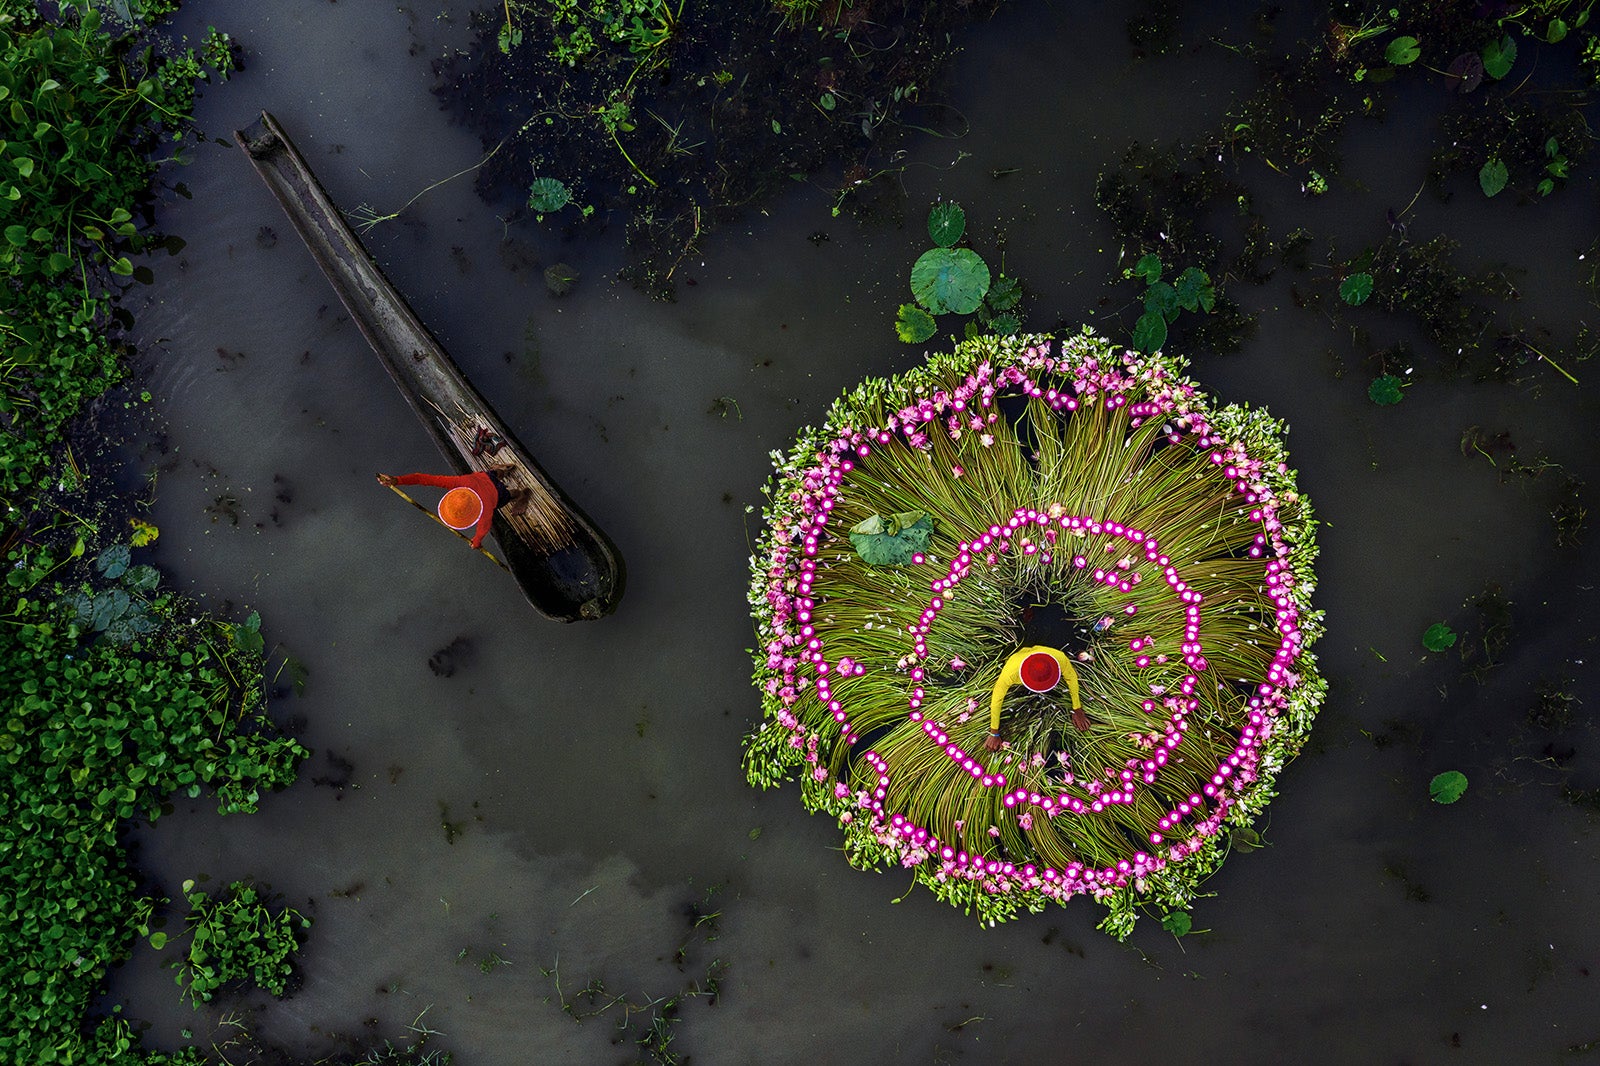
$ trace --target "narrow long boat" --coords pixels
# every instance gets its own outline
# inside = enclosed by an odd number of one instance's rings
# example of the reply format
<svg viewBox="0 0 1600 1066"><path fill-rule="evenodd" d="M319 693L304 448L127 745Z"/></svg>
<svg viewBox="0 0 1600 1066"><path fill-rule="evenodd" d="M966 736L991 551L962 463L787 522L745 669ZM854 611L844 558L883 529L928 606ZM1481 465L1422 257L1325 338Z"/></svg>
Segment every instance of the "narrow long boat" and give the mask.
<svg viewBox="0 0 1600 1066"><path fill-rule="evenodd" d="M494 514L492 531L505 564L534 608L547 617L564 622L599 618L613 611L625 585L621 557L610 541L548 475L465 377L361 245L279 123L264 111L249 131L235 131L235 139L271 190L412 409L434 439L450 466L458 473L510 465L511 471L496 475L509 488L529 489L527 509L511 515L504 506ZM501 441L492 454L476 444L483 435Z"/></svg>

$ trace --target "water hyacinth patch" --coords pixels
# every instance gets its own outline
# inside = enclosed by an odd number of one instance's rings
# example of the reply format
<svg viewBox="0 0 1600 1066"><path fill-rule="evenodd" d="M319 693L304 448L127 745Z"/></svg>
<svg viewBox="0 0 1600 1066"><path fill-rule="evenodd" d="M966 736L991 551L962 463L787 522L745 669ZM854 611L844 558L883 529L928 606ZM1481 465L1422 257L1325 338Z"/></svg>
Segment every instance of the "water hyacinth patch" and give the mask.
<svg viewBox="0 0 1600 1066"><path fill-rule="evenodd" d="M747 778L761 788L798 778L806 807L839 820L849 861L861 868L904 866L941 899L991 922L1088 894L1110 909L1101 929L1125 938L1142 906L1182 912L1223 857L1230 832L1248 828L1274 794L1276 776L1303 744L1325 690L1309 648L1323 627L1311 604L1314 523L1283 452L1283 427L1259 410L1210 406L1173 356L1122 351L1088 331L1067 339L977 337L895 379L865 381L777 462L749 594L759 633L754 672L765 714L744 745ZM1089 728L1077 729L1063 693L1013 690L1004 703L1001 748L987 751L989 697L1009 654L1034 642L1061 648L1075 664ZM930 527L925 547L901 565L875 564L852 546L850 532L875 515L924 514Z"/></svg>

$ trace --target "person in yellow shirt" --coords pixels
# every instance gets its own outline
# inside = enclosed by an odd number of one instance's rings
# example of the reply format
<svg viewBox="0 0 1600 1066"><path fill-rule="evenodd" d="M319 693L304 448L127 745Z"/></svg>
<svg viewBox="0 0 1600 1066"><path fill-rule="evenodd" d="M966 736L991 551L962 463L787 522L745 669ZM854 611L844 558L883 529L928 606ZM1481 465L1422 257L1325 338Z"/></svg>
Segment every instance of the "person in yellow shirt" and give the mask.
<svg viewBox="0 0 1600 1066"><path fill-rule="evenodd" d="M1002 744L1000 729L1001 709L1006 693L1020 683L1030 691L1040 693L1052 690L1064 676L1069 686L1074 726L1080 731L1087 730L1089 723L1081 707L1078 677L1072 663L1062 651L1045 645L1022 647L1008 657L992 691L990 710L990 730L984 746L990 751L998 750Z"/></svg>

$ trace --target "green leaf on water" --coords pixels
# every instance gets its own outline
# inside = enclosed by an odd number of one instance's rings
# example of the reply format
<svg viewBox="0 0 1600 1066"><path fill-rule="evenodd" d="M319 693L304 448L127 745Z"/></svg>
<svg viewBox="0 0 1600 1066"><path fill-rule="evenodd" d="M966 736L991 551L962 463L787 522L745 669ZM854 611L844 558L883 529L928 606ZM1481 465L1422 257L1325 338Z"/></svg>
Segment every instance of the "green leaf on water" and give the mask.
<svg viewBox="0 0 1600 1066"><path fill-rule="evenodd" d="M1011 312L1007 312L995 316L989 323L990 332L998 336L1013 336L1020 332L1021 326L1021 321L1018 316Z"/></svg>
<svg viewBox="0 0 1600 1066"><path fill-rule="evenodd" d="M1480 186L1486 197L1493 197L1504 189L1508 180L1508 170L1504 162L1497 157L1491 157L1480 170L1479 175Z"/></svg>
<svg viewBox="0 0 1600 1066"><path fill-rule="evenodd" d="M1159 280L1163 269L1161 259L1155 253L1146 253L1137 262L1133 268L1134 276L1142 278L1148 283L1152 284Z"/></svg>
<svg viewBox="0 0 1600 1066"><path fill-rule="evenodd" d="M753 841L758 839L762 833L762 828L758 826L748 831L748 838Z"/></svg>
<svg viewBox="0 0 1600 1066"><path fill-rule="evenodd" d="M1430 796L1435 803L1450 804L1459 800L1468 788L1468 780L1464 774L1458 771L1452 770L1437 774L1430 782L1429 788Z"/></svg>
<svg viewBox="0 0 1600 1066"><path fill-rule="evenodd" d="M560 209L572 201L571 191L561 179L550 177L541 177L533 180L530 186L528 207L539 214L551 213Z"/></svg>
<svg viewBox="0 0 1600 1066"><path fill-rule="evenodd" d="M1374 403L1381 406L1387 406L1399 403L1403 398L1403 379L1393 375L1383 375L1374 380L1369 386L1368 391L1369 399Z"/></svg>
<svg viewBox="0 0 1600 1066"><path fill-rule="evenodd" d="M852 528L849 537L859 556L870 566L905 566L913 564L915 555L926 550L933 529L931 517L921 512L909 512L892 515L886 519L875 514Z"/></svg>
<svg viewBox="0 0 1600 1066"><path fill-rule="evenodd" d="M1426 649L1432 652L1438 652L1446 650L1451 647L1457 642L1458 636L1449 626L1442 622L1436 622L1428 627L1422 638L1422 642Z"/></svg>
<svg viewBox="0 0 1600 1066"><path fill-rule="evenodd" d="M1214 308L1215 296L1214 287L1208 274L1197 267L1191 266L1183 271L1175 280L1174 285L1179 304L1184 310L1209 312Z"/></svg>
<svg viewBox="0 0 1600 1066"><path fill-rule="evenodd" d="M1189 913L1185 911L1175 911L1164 915L1161 921L1162 928L1177 937L1182 937L1188 934L1192 929L1192 919Z"/></svg>
<svg viewBox="0 0 1600 1066"><path fill-rule="evenodd" d="M965 218L963 209L956 202L940 202L933 206L929 213L927 225L930 237L938 247L951 248L960 239L964 231Z"/></svg>
<svg viewBox="0 0 1600 1066"><path fill-rule="evenodd" d="M1409 65L1417 60L1420 56L1419 40L1412 36L1400 36L1393 39L1385 49L1385 60L1395 66Z"/></svg>
<svg viewBox="0 0 1600 1066"><path fill-rule="evenodd" d="M1517 53L1516 43L1510 35L1506 34L1498 41L1491 41L1483 49L1481 55L1486 74L1496 80L1504 78L1513 66Z"/></svg>
<svg viewBox="0 0 1600 1066"><path fill-rule="evenodd" d="M971 249L940 248L929 249L919 257L911 270L911 289L918 302L932 314L956 313L969 315L980 305L990 286L991 278L988 265Z"/></svg>
<svg viewBox="0 0 1600 1066"><path fill-rule="evenodd" d="M895 325L897 335L902 342L914 344L923 343L933 336L937 328L934 318L926 311L917 305L907 303L899 307Z"/></svg>
<svg viewBox="0 0 1600 1066"><path fill-rule="evenodd" d="M122 576L130 564L130 547L126 544L115 544L98 554L94 566L104 578L114 580Z"/></svg>
<svg viewBox="0 0 1600 1066"><path fill-rule="evenodd" d="M991 311L998 312L1009 311L1016 307L1022 296L1022 285L1016 278L1003 274L994 279L984 301Z"/></svg>
<svg viewBox="0 0 1600 1066"><path fill-rule="evenodd" d="M1165 282L1158 282L1148 287L1143 298L1143 302L1147 312L1159 313L1168 324L1175 319L1181 308L1177 291L1173 285Z"/></svg>
<svg viewBox="0 0 1600 1066"><path fill-rule="evenodd" d="M1350 275L1341 282L1339 289L1340 296L1349 305L1358 306L1364 303L1370 296L1374 288L1374 279L1370 273L1359 272Z"/></svg>
<svg viewBox="0 0 1600 1066"><path fill-rule="evenodd" d="M1147 311L1138 319L1133 332L1133 342L1136 349L1147 354L1156 352L1165 344L1168 331L1165 317L1158 311Z"/></svg>
<svg viewBox="0 0 1600 1066"><path fill-rule="evenodd" d="M156 950L161 950L165 945L168 938L166 933L161 931L157 931L149 935L149 942L152 948Z"/></svg>

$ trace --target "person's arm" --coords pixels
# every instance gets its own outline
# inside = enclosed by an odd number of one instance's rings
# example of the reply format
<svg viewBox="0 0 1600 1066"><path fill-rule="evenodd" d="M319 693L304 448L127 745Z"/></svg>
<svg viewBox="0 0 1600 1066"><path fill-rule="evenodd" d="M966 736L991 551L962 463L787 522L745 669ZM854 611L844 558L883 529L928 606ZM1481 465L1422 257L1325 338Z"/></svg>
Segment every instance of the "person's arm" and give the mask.
<svg viewBox="0 0 1600 1066"><path fill-rule="evenodd" d="M445 488L466 487L477 489L476 475L433 475L421 473L412 473L393 477L395 483L401 485L422 485Z"/></svg>
<svg viewBox="0 0 1600 1066"><path fill-rule="evenodd" d="M485 537L491 531L494 511L492 507L486 506L477 523L474 535L471 541L471 546L475 549L480 547Z"/></svg>
<svg viewBox="0 0 1600 1066"><path fill-rule="evenodd" d="M1000 736L999 732L1002 704L1009 689L1020 682L1020 667L1028 652L1027 648L1013 653L1006 661L992 691L991 698L989 735L985 744L989 750L997 750L1000 746Z"/></svg>

